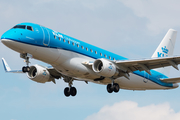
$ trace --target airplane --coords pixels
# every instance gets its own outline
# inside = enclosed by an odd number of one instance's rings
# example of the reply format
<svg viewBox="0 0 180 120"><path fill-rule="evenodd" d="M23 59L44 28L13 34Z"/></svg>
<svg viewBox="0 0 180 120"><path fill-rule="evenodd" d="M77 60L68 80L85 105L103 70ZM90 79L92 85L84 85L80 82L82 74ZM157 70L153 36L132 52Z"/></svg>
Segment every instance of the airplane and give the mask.
<svg viewBox="0 0 180 120"><path fill-rule="evenodd" d="M20 57L23 58L26 64L21 70L11 70L11 69L4 58L2 58L3 65L6 72L11 73L26 73L28 78L36 82L41 83L52 82L56 84L56 79L62 79L69 85L64 90L64 95L67 97L72 96L76 96L77 90L73 85L73 81L83 81L88 84L88 82L99 84L106 85L107 90L108 94L113 92L118 93L120 89L133 90L157 90L172 89L177 88L180 81L180 77L173 78L169 78L164 73L159 72L159 68L162 68L164 72L168 71L170 65L179 71L178 64L180 64L180 56L173 56L173 54L177 33L177 31L173 29L169 29L167 33L155 51L151 58L147 59L134 60L130 60L126 58L108 51L102 49L61 33L40 25L32 23L21 23L16 25L12 28L4 33L1 37L1 41L4 45L17 52L20 53ZM30 62L30 59L36 59L51 65L52 66L47 67L36 64L36 65L29 66Z"/></svg>

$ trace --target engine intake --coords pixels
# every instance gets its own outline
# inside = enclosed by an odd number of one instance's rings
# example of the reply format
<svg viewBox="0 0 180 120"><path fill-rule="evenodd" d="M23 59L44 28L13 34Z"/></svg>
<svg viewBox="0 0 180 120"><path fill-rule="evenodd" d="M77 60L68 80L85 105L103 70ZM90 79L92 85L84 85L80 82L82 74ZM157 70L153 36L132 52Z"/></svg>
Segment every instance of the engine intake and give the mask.
<svg viewBox="0 0 180 120"><path fill-rule="evenodd" d="M43 83L52 81L54 79L50 74L48 70L44 67L39 65L35 65L30 67L30 71L27 73L27 77L32 80L39 83Z"/></svg>
<svg viewBox="0 0 180 120"><path fill-rule="evenodd" d="M108 77L118 76L119 72L115 65L111 62L105 59L98 59L93 63L92 67L94 72L101 76Z"/></svg>

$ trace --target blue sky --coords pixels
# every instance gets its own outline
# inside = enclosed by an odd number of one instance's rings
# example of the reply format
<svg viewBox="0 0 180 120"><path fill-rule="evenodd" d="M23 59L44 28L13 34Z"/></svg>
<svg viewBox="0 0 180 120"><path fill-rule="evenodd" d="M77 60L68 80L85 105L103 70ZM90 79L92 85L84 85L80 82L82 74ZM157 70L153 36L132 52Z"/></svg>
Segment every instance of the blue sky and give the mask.
<svg viewBox="0 0 180 120"><path fill-rule="evenodd" d="M171 28L176 29L179 33L180 29L180 7L179 9L180 1L176 0L172 2L168 0L135 0L53 0L15 0L17 1L9 0L4 1L0 0L0 35L17 24L23 22L31 22L39 24L97 46L118 54L131 59L135 59L150 58L166 33ZM97 120L104 119L125 119L129 120L133 119L160 120L167 120L171 119L176 120L180 117L180 96L179 98L180 89L168 90L137 91L121 90L116 94L108 94L105 86L92 83L87 84L84 82L74 82L74 86L78 89L78 93L76 97L72 97L66 98L63 93L64 88L68 85L62 80L58 80L56 85L51 82L51 83L40 84L29 80L25 74L9 74L4 72L3 65L0 63L0 119L7 120L41 120L39 119L47 120L51 119L56 120L62 119L66 120L73 119L86 120L93 119ZM4 57L12 69L20 69L25 64L19 56L19 54L11 50L0 43L0 58ZM180 49L178 46L180 43L180 36L178 32L174 55L180 55ZM171 70L170 77L179 77L180 73L172 68ZM37 60L31 60L31 65L35 64L48 65Z"/></svg>

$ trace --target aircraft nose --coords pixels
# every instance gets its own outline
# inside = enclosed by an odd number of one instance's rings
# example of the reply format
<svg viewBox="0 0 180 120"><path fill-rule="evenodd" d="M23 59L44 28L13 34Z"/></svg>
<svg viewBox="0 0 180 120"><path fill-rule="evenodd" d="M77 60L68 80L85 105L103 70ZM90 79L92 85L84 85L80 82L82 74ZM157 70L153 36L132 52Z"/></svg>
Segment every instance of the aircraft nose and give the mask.
<svg viewBox="0 0 180 120"><path fill-rule="evenodd" d="M4 33L1 37L1 41L4 45L7 40L8 36L8 35L8 31Z"/></svg>
<svg viewBox="0 0 180 120"><path fill-rule="evenodd" d="M1 40L6 39L10 39L13 34L11 30L6 31L1 37Z"/></svg>
<svg viewBox="0 0 180 120"><path fill-rule="evenodd" d="M16 31L12 29L11 29L7 31L1 36L1 42L3 43L5 41L10 40L15 41L20 39L20 36L17 31Z"/></svg>
<svg viewBox="0 0 180 120"><path fill-rule="evenodd" d="M1 41L4 45L8 46L11 42L12 41L14 41L14 39L16 36L14 31L10 30L6 31L1 37Z"/></svg>
<svg viewBox="0 0 180 120"><path fill-rule="evenodd" d="M6 32L1 36L1 40L5 39L6 37Z"/></svg>

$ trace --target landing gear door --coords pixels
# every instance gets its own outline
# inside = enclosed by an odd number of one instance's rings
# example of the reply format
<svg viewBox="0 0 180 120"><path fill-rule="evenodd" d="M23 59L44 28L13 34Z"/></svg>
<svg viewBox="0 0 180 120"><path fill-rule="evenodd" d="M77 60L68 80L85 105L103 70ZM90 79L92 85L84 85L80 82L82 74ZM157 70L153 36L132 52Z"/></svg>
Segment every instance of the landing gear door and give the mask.
<svg viewBox="0 0 180 120"><path fill-rule="evenodd" d="M41 26L43 34L43 44L46 46L48 46L50 42L50 36L49 32L47 28Z"/></svg>

